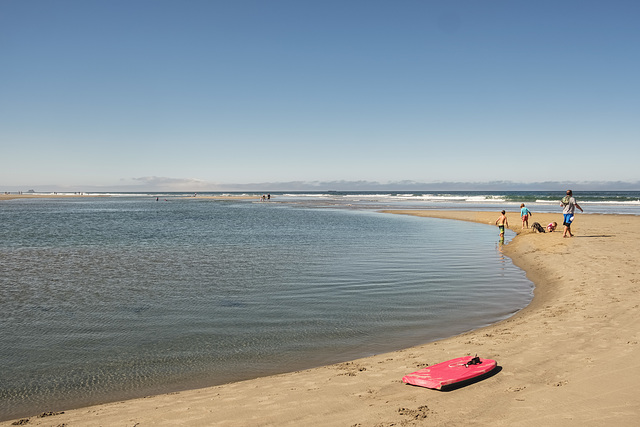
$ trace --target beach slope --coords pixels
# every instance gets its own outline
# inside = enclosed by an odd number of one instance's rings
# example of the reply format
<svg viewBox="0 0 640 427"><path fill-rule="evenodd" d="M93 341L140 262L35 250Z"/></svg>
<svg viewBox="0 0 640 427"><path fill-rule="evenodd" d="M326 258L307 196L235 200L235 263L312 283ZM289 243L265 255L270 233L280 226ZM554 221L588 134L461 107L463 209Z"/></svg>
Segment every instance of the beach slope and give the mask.
<svg viewBox="0 0 640 427"><path fill-rule="evenodd" d="M568 426L637 425L640 412L640 272L638 257L640 246L640 218L635 216L577 215L573 228L575 238L562 238L561 225L559 232L540 234L520 229L519 213L508 212L511 228L520 234L501 250L529 275L536 286L534 301L528 307L505 321L454 337L408 349L329 366L224 385L66 411L62 414L29 417L28 425L55 426L138 426L177 425L254 426L258 425L389 426L407 425L450 426ZM497 359L500 371L490 378L453 391L443 392L406 385L401 382L402 376L420 368L456 357L477 353L480 357ZM448 211L393 211L397 214L428 216L493 224L499 213ZM534 214L530 222L561 222L560 214ZM0 426L9 426L14 421L5 421Z"/></svg>

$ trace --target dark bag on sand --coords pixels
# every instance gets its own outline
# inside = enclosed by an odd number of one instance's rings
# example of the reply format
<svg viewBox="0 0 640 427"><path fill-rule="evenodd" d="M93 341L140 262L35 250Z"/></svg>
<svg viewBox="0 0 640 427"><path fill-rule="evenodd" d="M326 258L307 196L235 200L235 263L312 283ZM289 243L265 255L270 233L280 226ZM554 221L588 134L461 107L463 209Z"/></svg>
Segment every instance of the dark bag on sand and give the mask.
<svg viewBox="0 0 640 427"><path fill-rule="evenodd" d="M537 222L535 222L531 225L535 232L536 231L540 233L544 233L546 232L544 228Z"/></svg>

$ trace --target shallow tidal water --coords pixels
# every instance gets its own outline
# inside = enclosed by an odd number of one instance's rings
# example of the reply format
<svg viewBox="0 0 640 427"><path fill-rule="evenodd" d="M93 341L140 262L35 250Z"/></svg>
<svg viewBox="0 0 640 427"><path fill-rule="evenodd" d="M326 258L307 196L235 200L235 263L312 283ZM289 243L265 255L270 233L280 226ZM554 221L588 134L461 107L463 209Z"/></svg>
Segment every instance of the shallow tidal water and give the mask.
<svg viewBox="0 0 640 427"><path fill-rule="evenodd" d="M499 251L497 227L463 222L378 213L367 210L314 208L265 202L182 199L160 201L147 197L12 200L0 204L0 361L0 419L187 388L220 384L269 374L292 371L398 349L446 337L504 319L527 305L532 297L533 284Z"/></svg>

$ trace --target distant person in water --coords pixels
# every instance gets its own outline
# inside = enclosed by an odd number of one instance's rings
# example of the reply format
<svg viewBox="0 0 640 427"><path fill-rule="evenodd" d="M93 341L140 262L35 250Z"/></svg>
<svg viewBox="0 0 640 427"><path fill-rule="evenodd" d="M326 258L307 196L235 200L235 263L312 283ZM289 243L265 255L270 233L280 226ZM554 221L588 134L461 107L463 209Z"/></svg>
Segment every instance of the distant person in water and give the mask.
<svg viewBox="0 0 640 427"><path fill-rule="evenodd" d="M521 211L522 227L524 229L526 224L526 228L529 228L528 220L529 216L533 216L532 215L529 209L525 207L525 206L524 202L520 207L521 207Z"/></svg>
<svg viewBox="0 0 640 427"><path fill-rule="evenodd" d="M575 208L577 207L582 212L584 212L572 194L572 190L567 190L566 195L561 201L561 205L563 208L564 223L563 221L564 228L563 237L573 237L571 230L571 225L574 219Z"/></svg>
<svg viewBox="0 0 640 427"><path fill-rule="evenodd" d="M505 227L508 227L508 221L506 215L505 210L501 210L501 216L497 219L495 223L498 225L500 233L500 240L503 241L504 239Z"/></svg>

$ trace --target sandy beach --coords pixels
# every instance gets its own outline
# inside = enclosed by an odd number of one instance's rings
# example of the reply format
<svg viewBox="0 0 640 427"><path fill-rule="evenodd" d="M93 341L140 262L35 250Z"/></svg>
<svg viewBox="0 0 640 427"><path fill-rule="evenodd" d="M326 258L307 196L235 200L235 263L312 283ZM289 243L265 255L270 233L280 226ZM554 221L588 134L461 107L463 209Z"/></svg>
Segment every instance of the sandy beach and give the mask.
<svg viewBox="0 0 640 427"><path fill-rule="evenodd" d="M413 426L628 426L637 425L640 412L640 296L639 281L640 218L635 216L578 214L573 227L574 238L563 238L561 224L557 232L540 234L521 229L519 213L508 211L509 225L519 235L501 250L536 284L534 300L528 307L503 322L437 342L339 364L208 388L173 393L64 411L60 414L46 413L53 408L42 407L42 415L23 419L22 424L42 426L187 426ZM405 385L401 381L402 376L423 367L457 357L477 354L484 358L496 359L501 370L490 378L453 391L443 392ZM398 214L436 217L493 224L500 213L461 211L393 211ZM535 212L529 223L561 222L561 214L539 214ZM16 420L0 422L0 426L11 426Z"/></svg>

